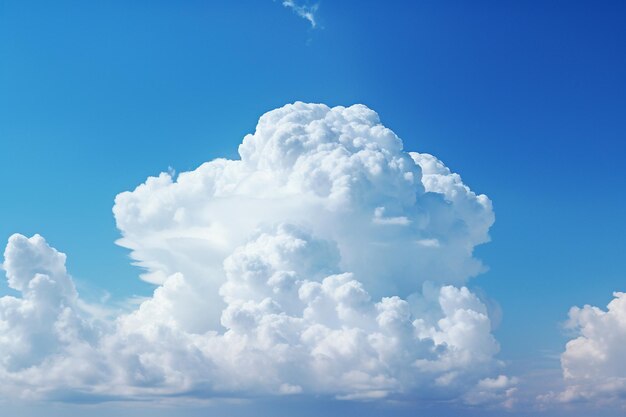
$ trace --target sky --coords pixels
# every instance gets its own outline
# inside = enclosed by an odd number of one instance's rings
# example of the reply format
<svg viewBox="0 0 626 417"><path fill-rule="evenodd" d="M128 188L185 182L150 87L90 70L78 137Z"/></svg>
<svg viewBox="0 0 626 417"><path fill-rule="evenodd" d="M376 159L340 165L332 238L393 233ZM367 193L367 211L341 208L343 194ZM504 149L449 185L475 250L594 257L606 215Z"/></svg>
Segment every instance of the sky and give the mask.
<svg viewBox="0 0 626 417"><path fill-rule="evenodd" d="M622 415L625 404L626 296L613 292L625 291L626 176L620 172L626 152L626 4L618 1L414 1L254 1L48 2L0 0L0 166L3 189L0 207L0 240L7 242L0 292L0 401L22 415L79 414L139 416L147 408L166 416L184 409L191 415L282 415L331 414L422 415ZM260 264L273 277L273 290L250 283ZM300 305L291 305L283 284L293 269ZM263 339L269 323L280 328L285 341ZM342 333L307 338L324 326ZM322 350L330 363L313 361ZM118 364L112 357L114 351L125 352ZM307 365L290 371L291 361Z"/></svg>

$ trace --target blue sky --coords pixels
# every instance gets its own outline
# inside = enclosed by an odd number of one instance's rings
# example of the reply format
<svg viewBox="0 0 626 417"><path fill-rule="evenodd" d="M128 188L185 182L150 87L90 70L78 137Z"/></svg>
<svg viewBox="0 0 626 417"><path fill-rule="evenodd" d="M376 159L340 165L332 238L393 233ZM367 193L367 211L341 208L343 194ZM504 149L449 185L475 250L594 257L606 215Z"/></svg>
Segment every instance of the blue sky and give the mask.
<svg viewBox="0 0 626 417"><path fill-rule="evenodd" d="M626 152L626 54L625 3L617 1L580 2L448 1L389 2L375 1L319 1L315 27L278 1L251 1L126 2L0 1L0 167L4 194L0 206L0 237L7 239L12 233L42 234L50 244L68 255L68 267L82 296L94 302L108 292L115 303L136 295L149 296L155 287L138 279L139 269L130 264L129 251L114 244L120 235L111 212L115 196L168 169L183 173L219 156L237 160L237 146L263 113L295 101L322 103L332 106L363 103L378 113L383 124L402 138L405 150L432 153L463 178L464 184L492 199L497 220L490 231L491 242L475 250L490 270L468 281L469 287L497 305L502 317L493 333L501 346L499 356L514 374L547 370L560 374L559 356L572 335L562 328L570 307L590 304L604 308L615 291L624 290L626 235L625 203L626 177L620 172ZM347 407L331 401L323 407ZM2 294L13 294L3 281Z"/></svg>

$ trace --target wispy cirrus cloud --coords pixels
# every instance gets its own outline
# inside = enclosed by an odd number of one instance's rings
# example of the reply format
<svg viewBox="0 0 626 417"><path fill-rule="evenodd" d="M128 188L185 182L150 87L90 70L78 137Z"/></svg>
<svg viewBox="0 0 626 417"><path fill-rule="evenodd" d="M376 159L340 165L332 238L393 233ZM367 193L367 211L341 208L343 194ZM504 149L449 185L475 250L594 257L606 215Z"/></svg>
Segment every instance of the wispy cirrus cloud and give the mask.
<svg viewBox="0 0 626 417"><path fill-rule="evenodd" d="M282 3L283 6L292 10L296 14L301 17L305 19L310 23L312 28L317 28L316 14L319 7L319 3L309 4L302 4L294 0L283 0Z"/></svg>

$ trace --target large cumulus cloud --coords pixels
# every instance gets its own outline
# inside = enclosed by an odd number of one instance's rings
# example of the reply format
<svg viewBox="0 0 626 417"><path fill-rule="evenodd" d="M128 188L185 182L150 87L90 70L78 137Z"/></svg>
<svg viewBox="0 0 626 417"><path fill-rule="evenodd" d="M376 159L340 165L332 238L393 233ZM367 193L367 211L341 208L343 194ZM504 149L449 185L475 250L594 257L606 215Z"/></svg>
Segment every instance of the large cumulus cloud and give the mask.
<svg viewBox="0 0 626 417"><path fill-rule="evenodd" d="M132 257L145 269L144 280L160 284L171 274L181 272L187 277L204 281L215 319L224 306L216 291L225 279L222 262L238 246L244 243L256 229L281 223L301 225L314 231L316 237L334 242L339 250L341 268L356 274L374 296L400 295L406 296L419 289L424 281L461 284L484 269L472 253L475 246L488 240L488 231L494 219L490 201L485 195L476 195L454 174L432 155L403 152L401 139L381 124L377 114L363 105L330 108L324 105L296 103L270 112L261 117L254 134L246 136L239 148L240 160L215 160L204 164L194 171L181 173L175 181L168 173L151 178L134 190L117 196L114 211L117 224L123 235L118 243L132 250Z"/></svg>
<svg viewBox="0 0 626 417"><path fill-rule="evenodd" d="M473 255L474 246L486 242L494 217L488 197L474 193L440 161L431 155L404 152L400 138L381 124L377 114L363 105L330 108L320 104L295 103L262 115L254 133L246 136L239 148L240 160L216 159L175 177L167 173L152 177L132 191L117 195L113 211L122 236L118 243L130 249L132 258L145 270L142 278L157 285L153 295L135 310L109 322L100 322L84 311L64 265L65 258L37 236L29 239L17 234L10 239L3 264L11 287L22 293L22 298L0 298L0 374L18 394L59 395L59 386L68 392L115 397L170 395L326 394L346 399L375 398L404 395L464 399L472 404L509 398L515 380L498 375L498 345L491 333L491 322L485 304L464 285L484 268ZM32 376L46 374L47 384Z"/></svg>

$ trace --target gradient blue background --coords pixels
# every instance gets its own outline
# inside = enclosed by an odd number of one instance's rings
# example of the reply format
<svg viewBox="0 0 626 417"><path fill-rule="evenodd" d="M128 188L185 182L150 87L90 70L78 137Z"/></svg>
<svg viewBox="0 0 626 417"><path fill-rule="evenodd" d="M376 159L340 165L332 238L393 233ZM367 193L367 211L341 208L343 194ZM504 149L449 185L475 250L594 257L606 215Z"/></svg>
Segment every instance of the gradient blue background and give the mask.
<svg viewBox="0 0 626 417"><path fill-rule="evenodd" d="M490 243L479 248L478 254L491 269L469 283L499 303L503 320L495 332L511 370L534 368L556 369L566 338L562 326L570 306L588 303L604 307L614 290L626 290L626 174L626 1L320 1L317 30L275 1L0 1L0 239L16 232L44 235L51 244L69 255L69 268L83 294L96 299L108 290L115 300L150 293L152 287L140 281L126 251L113 245L118 235L111 212L114 196L171 167L180 173L216 157L237 158L237 145L263 112L297 100L339 105L364 103L378 112L383 122L403 139L406 149L435 154L477 191L493 199L497 219ZM3 282L0 293L9 292Z"/></svg>

